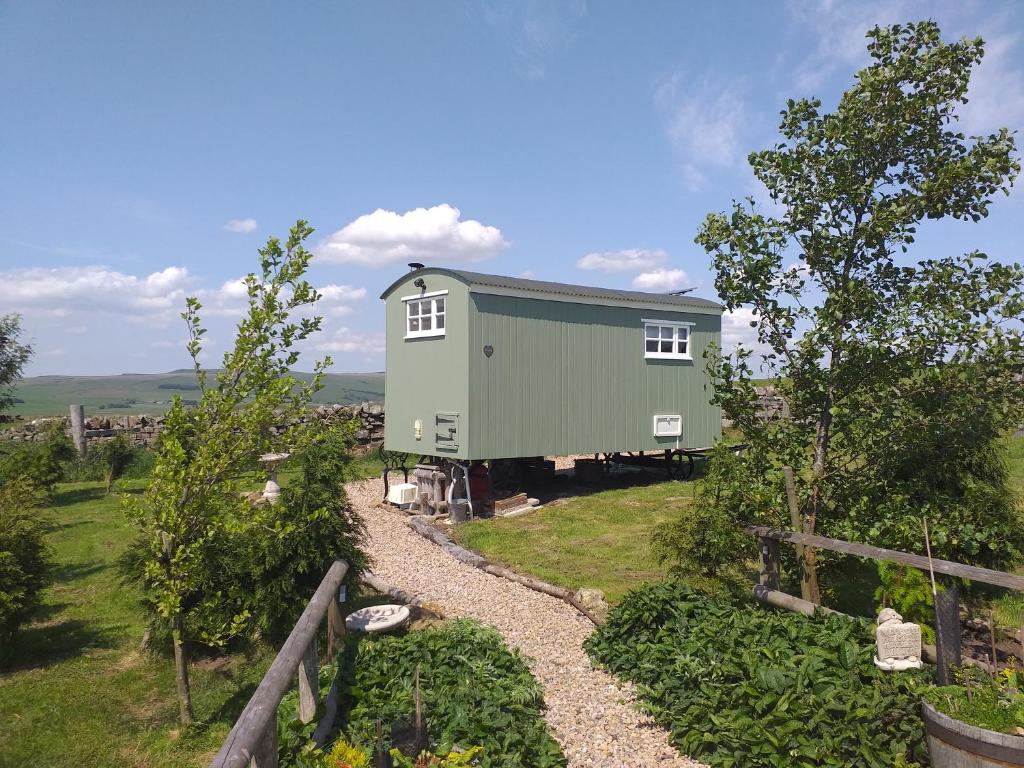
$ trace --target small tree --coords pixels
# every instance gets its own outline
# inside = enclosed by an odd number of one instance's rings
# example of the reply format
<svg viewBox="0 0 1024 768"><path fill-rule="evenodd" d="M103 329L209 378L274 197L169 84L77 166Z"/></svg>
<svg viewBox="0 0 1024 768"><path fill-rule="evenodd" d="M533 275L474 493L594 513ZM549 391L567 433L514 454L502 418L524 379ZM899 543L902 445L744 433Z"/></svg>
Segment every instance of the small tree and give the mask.
<svg viewBox="0 0 1024 768"><path fill-rule="evenodd" d="M96 450L99 463L102 468L105 485L105 493L109 495L113 481L121 477L134 458L134 450L124 434L118 434L110 440L100 444Z"/></svg>
<svg viewBox="0 0 1024 768"><path fill-rule="evenodd" d="M49 582L51 567L48 549L45 542L45 526L36 507L36 490L28 479L22 477L0 484L0 666L9 658L14 633L39 604L39 597L43 589Z"/></svg>
<svg viewBox="0 0 1024 768"><path fill-rule="evenodd" d="M14 402L14 386L21 377L24 367L32 356L33 350L30 345L17 343L21 332L20 315L15 314L0 315L0 414Z"/></svg>
<svg viewBox="0 0 1024 768"><path fill-rule="evenodd" d="M303 277L312 256L302 244L313 231L304 220L294 226L284 247L273 237L260 252L260 272L245 277L249 309L238 327L233 348L224 354L223 367L211 384L199 361L205 329L200 325L200 301L190 296L184 314L190 337L188 347L201 388L198 406L188 410L176 396L158 441L152 480L142 498L126 500L126 510L142 531L147 547L145 575L147 589L159 614L171 624L181 721L185 725L193 720L187 650L190 633L189 616L212 612L221 597L205 588L216 581L208 571L215 560L210 557L228 535L245 527L249 508L238 487L238 475L255 467L257 457L272 448L300 447L306 437L297 419L318 389L329 359L316 362L311 382L301 383L288 372L300 358L295 346L320 328L320 317L292 319L293 313L316 302L319 295ZM216 643L219 636L235 634L248 617L243 611L200 639ZM274 439L271 428L276 424L294 424L282 436Z"/></svg>
<svg viewBox="0 0 1024 768"><path fill-rule="evenodd" d="M763 353L755 372L753 351L740 348L732 358L712 355L708 363L718 401L751 445L737 489L752 516L770 520L786 509L780 466L788 464L796 470L804 532L826 531L884 544L920 545L921 493L930 493L920 460L941 461L953 440L962 449L956 471L969 475L977 465L963 451L990 449L994 426L1020 412L1023 388L1014 379L1024 351L1017 319L1024 311L1024 272L1019 265L994 264L981 253L930 258L908 265L896 260L912 246L921 220L946 218L977 221L985 217L995 192L1007 192L1020 170L1012 134L1004 128L986 136L968 138L956 129L957 110L965 101L971 70L984 56L981 39L942 43L938 26L929 21L870 30L868 48L872 61L829 114L816 99L790 100L782 114L780 144L749 156L750 165L781 211L773 216L758 211L752 200L707 218L696 240L712 255L719 294L729 310L751 308ZM936 514L938 555L993 565L1004 564L1019 556L1022 528L1016 513L976 521L985 530L968 545ZM754 376L771 376L789 405L790 418L772 422L758 418ZM813 550L807 550L805 595L818 599ZM991 472L984 478L996 494L1009 495Z"/></svg>

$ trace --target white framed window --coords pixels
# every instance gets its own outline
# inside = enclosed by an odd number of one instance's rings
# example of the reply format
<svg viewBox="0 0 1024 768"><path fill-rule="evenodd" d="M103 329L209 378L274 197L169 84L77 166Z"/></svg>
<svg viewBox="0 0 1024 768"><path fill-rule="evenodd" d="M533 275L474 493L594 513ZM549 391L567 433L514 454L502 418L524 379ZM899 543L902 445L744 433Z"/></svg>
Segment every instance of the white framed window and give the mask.
<svg viewBox="0 0 1024 768"><path fill-rule="evenodd" d="M691 322L660 320L650 320L644 319L644 357L648 359L661 359L692 360L690 333Z"/></svg>
<svg viewBox="0 0 1024 768"><path fill-rule="evenodd" d="M411 338L436 337L444 336L446 332L446 301L447 291L440 291L401 298L406 305L407 324L406 339Z"/></svg>

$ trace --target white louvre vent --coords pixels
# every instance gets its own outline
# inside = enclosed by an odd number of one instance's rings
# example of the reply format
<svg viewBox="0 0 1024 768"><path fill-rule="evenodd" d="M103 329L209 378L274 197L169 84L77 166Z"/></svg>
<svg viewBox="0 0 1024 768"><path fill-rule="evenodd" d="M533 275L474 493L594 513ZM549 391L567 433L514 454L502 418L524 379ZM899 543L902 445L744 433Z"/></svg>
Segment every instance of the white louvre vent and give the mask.
<svg viewBox="0 0 1024 768"><path fill-rule="evenodd" d="M410 483L404 483L391 486L388 493L388 501L393 504L398 505L408 504L416 500L417 485Z"/></svg>
<svg viewBox="0 0 1024 768"><path fill-rule="evenodd" d="M679 437L682 433L682 422L681 415L655 415L653 418L653 433L655 437Z"/></svg>

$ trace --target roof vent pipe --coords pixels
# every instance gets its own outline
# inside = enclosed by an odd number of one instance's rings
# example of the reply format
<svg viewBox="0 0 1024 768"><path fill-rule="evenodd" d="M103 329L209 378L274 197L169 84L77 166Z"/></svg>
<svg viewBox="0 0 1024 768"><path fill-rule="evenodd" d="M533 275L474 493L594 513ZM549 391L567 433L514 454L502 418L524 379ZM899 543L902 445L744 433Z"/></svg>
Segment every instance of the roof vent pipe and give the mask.
<svg viewBox="0 0 1024 768"><path fill-rule="evenodd" d="M424 264L415 262L407 263L411 271L415 271L424 268Z"/></svg>

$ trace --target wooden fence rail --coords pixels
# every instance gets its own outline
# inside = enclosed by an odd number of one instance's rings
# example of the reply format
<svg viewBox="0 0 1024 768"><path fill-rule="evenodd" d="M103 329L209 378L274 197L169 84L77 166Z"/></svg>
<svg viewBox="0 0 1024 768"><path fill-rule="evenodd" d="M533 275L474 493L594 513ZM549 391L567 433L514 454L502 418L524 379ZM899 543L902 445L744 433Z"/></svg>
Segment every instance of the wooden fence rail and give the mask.
<svg viewBox="0 0 1024 768"><path fill-rule="evenodd" d="M877 560L882 560L904 564L926 571L929 569L929 559L925 556L814 535L757 526L745 529L762 540L770 540L814 547ZM931 566L934 572L1012 589L1024 591L1024 577L1003 572L939 559L931 559Z"/></svg>
<svg viewBox="0 0 1024 768"><path fill-rule="evenodd" d="M293 678L297 673L299 692L298 716L303 722L310 723L316 715L319 693L316 633L323 619L327 614L327 657L332 658L339 649L345 630L341 591L342 583L348 570L348 564L340 560L333 563L300 617L211 764L210 768L274 768L278 765L277 739L277 708L291 686ZM314 736L325 736L335 716L336 691L332 690L326 710Z"/></svg>

